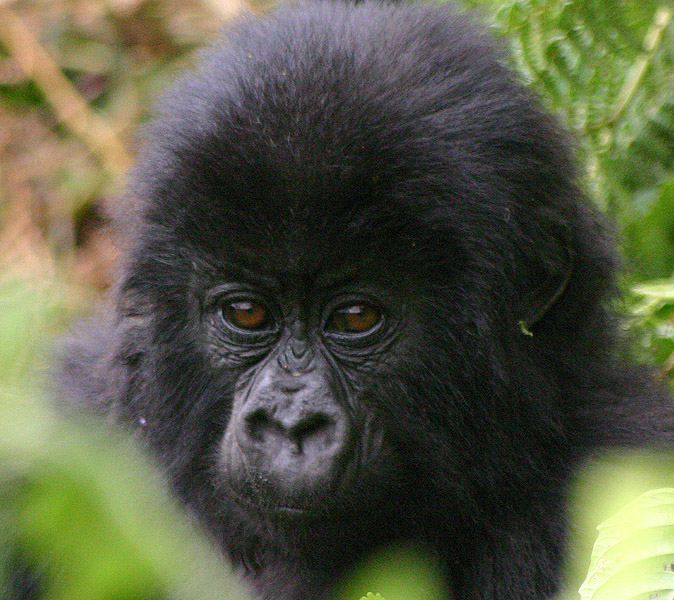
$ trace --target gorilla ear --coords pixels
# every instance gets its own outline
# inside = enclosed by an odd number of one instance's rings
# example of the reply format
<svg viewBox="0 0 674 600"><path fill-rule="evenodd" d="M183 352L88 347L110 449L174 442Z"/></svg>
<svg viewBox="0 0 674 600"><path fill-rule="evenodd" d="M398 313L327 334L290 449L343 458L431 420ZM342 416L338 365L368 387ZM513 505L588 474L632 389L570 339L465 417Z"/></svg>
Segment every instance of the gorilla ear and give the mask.
<svg viewBox="0 0 674 600"><path fill-rule="evenodd" d="M549 270L542 283L537 286L523 298L519 313L520 317L519 324L523 334L531 336L530 328L543 318L565 291L569 282L574 269L575 258L572 246L572 235L569 227L564 224L556 223L548 223L551 230L550 241L554 246L554 250L549 254L553 257L548 266Z"/></svg>

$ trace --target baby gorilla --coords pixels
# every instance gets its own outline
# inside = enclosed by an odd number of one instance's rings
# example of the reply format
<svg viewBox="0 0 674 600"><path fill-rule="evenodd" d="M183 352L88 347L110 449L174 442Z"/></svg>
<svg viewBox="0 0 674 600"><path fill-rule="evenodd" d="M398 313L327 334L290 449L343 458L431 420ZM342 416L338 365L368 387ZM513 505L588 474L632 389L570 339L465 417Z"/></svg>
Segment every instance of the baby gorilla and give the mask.
<svg viewBox="0 0 674 600"><path fill-rule="evenodd" d="M647 370L622 362L615 322L604 305L614 294L615 249L600 219L578 190L573 162L563 134L504 65L486 33L446 6L394 4L369 0L356 4L315 1L286 5L260 18L243 18L205 57L201 68L167 95L127 188L136 208L125 215L127 240L114 311L74 336L64 362L62 395L136 429L161 462L178 497L197 515L264 600L321 600L359 559L398 541L419 544L436 556L456 600L543 600L556 592L565 537L564 506L570 478L583 460L608 447L670 444L674 428L670 398Z"/></svg>

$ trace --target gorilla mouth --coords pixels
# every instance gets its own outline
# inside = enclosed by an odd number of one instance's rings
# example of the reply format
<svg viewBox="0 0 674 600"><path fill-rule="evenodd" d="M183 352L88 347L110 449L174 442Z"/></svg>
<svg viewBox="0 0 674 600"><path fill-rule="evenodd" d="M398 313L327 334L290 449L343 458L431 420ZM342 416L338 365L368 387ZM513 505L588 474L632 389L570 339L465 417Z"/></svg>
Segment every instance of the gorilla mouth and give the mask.
<svg viewBox="0 0 674 600"><path fill-rule="evenodd" d="M261 502L257 502L251 498L244 499L239 496L238 503L250 514L255 514L257 518L277 526L287 527L300 526L305 530L307 522L317 522L319 519L324 522L329 520L326 510L321 510L323 504L317 503L311 504L279 503L275 503L267 501Z"/></svg>
<svg viewBox="0 0 674 600"><path fill-rule="evenodd" d="M268 489L252 489L246 485L242 490L230 484L226 485L229 498L247 512L263 517L283 521L307 520L313 518L326 517L326 504L324 500L310 495L304 499L281 497L272 490Z"/></svg>
<svg viewBox="0 0 674 600"><path fill-rule="evenodd" d="M307 519L320 516L316 511L306 507L287 505L282 504L275 507L266 507L265 510L266 514L280 518L282 520L286 520L290 521Z"/></svg>

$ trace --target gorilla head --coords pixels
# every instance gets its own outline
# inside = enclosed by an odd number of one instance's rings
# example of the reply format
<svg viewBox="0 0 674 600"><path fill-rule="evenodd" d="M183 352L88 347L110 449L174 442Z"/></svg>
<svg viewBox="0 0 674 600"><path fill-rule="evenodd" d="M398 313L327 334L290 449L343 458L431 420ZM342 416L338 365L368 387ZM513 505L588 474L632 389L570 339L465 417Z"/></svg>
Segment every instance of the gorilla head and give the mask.
<svg viewBox="0 0 674 600"><path fill-rule="evenodd" d="M619 362L613 324L602 304L613 291L614 256L611 241L576 186L573 164L563 134L503 65L490 40L466 18L440 6L393 5L369 0L356 5L315 1L285 6L261 18L245 18L205 58L201 68L167 95L128 187L137 208L127 214L127 246L114 313L75 338L64 368L65 393L137 429L162 462L178 495L200 518L265 599L319 600L354 562L390 542L411 541L425 545L438 559L457 600L542 600L555 591L564 536L563 502L572 469L598 448L663 440L672 432L670 401L641 369Z"/></svg>

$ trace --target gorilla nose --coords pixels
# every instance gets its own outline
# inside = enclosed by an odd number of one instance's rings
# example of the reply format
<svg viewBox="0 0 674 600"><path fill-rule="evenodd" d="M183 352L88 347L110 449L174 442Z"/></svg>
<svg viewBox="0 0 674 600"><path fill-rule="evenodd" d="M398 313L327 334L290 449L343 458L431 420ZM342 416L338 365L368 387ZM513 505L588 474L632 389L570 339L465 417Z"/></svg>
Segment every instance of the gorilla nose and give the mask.
<svg viewBox="0 0 674 600"><path fill-rule="evenodd" d="M346 416L332 406L324 409L291 406L284 409L270 405L252 410L242 416L236 434L237 442L248 464L256 474L284 488L308 491L326 485L335 478L340 456L345 452L348 438L348 426Z"/></svg>
<svg viewBox="0 0 674 600"><path fill-rule="evenodd" d="M286 445L294 454L303 455L309 455L314 453L329 454L331 448L340 443L337 423L335 417L324 412L312 411L286 415L273 415L270 411L263 409L258 409L245 416L244 431L244 447L252 447L253 451L267 446L271 448L280 445Z"/></svg>

